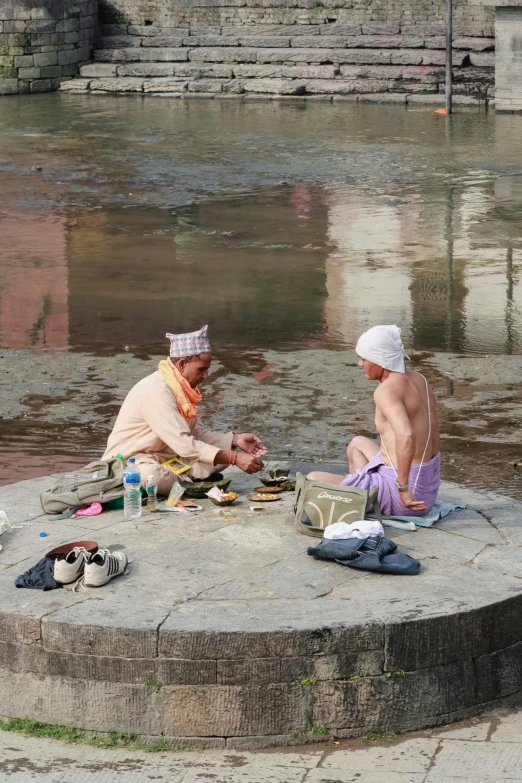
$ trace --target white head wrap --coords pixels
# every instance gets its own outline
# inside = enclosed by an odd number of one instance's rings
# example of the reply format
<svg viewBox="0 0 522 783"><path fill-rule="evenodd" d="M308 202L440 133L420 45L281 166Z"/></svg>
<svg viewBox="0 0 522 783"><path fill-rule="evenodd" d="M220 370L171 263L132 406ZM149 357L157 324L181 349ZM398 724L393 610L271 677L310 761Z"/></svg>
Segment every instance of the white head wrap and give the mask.
<svg viewBox="0 0 522 783"><path fill-rule="evenodd" d="M401 330L395 325L380 325L371 328L360 337L355 349L358 356L391 371L405 373L404 357L410 358L405 352L401 339Z"/></svg>

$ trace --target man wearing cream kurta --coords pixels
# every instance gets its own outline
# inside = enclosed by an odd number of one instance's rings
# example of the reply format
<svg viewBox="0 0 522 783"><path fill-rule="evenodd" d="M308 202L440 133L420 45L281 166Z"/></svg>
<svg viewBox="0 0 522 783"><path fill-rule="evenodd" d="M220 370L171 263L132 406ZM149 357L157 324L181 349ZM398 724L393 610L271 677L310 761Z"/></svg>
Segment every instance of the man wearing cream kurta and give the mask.
<svg viewBox="0 0 522 783"><path fill-rule="evenodd" d="M250 433L234 433L220 434L207 429L199 418L196 405L202 399L197 385L207 377L212 358L206 326L197 332L181 335L167 335L171 341L170 358L160 363L157 371L138 382L129 392L123 403L108 441L103 460L120 454L126 459L134 456L145 487L149 475L155 475L159 494L168 494L177 476L161 463L175 457L190 465L190 470L183 474L183 479L202 480L230 465L236 465L249 474L263 469L261 458L268 451L258 437Z"/></svg>

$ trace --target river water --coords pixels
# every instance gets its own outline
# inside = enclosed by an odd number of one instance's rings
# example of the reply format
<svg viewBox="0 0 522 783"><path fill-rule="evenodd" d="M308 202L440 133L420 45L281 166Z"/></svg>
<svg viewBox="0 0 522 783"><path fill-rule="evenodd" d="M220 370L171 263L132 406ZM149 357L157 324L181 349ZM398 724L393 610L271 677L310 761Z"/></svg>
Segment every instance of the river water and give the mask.
<svg viewBox="0 0 522 783"><path fill-rule="evenodd" d="M183 101L149 97L56 95L9 97L0 101L0 344L5 360L40 355L111 357L124 352L144 360L165 351L165 331L192 330L208 322L220 361L242 373L237 357L270 351L281 354L328 350L334 352L353 347L359 333L375 323L399 323L404 342L435 382L438 377L442 397L465 397L465 388L479 382L474 364L448 392L448 360L459 356L464 364L487 357L522 357L522 287L518 279L522 258L522 136L519 116L461 110L451 118L436 115L431 108L289 102ZM489 396L482 400L482 419L498 405L498 428L462 430L471 416L468 408L449 405L446 418L453 459L484 466L469 476L522 497L522 483L516 475L507 477L505 466L518 456L519 406L517 385L503 376L502 362L487 383ZM46 414L53 401L43 394L36 417L4 414L0 460L8 480L25 475L66 464L69 456L84 462L100 450L101 435L70 436L58 450L60 419ZM18 393L4 373L4 395ZM284 392L271 380L275 395Z"/></svg>

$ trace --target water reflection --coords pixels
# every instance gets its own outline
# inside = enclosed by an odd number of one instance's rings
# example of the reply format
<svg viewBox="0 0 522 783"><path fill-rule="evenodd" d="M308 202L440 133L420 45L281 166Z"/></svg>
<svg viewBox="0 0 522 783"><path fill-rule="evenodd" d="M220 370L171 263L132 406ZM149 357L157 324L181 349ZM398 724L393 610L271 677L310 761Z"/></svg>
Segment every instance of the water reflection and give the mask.
<svg viewBox="0 0 522 783"><path fill-rule="evenodd" d="M66 221L59 217L12 214L0 214L0 331L2 347L20 349L66 348L69 342L68 263L66 248Z"/></svg>
<svg viewBox="0 0 522 783"><path fill-rule="evenodd" d="M351 346L360 330L380 320L401 323L405 341L415 349L511 353L520 352L521 296L518 274L522 249L522 177L518 175L522 142L516 116L460 112L448 120L434 115L431 109L342 104L323 107L317 104L235 104L231 102L177 102L148 97L119 101L110 96L57 95L13 97L0 112L0 342L3 347L52 348L111 352L125 345L138 352L161 349L164 331L196 326L208 320L219 343L233 350L249 345L288 348L310 345Z"/></svg>
<svg viewBox="0 0 522 783"><path fill-rule="evenodd" d="M74 220L5 216L0 221L1 306L0 335L2 348L63 348L102 351L129 347L134 350L161 349L164 331L186 330L208 321L216 342L237 347L269 345L278 348L322 333L325 294L324 245L326 214L321 193L288 188L277 194L262 194L255 199L205 203L172 211L153 209L79 212Z"/></svg>
<svg viewBox="0 0 522 783"><path fill-rule="evenodd" d="M438 350L468 353L518 353L520 344L522 291L517 284L518 268L522 261L522 225L517 231L512 223L508 241L503 220L498 218L494 186L489 184L467 188L451 185L439 188L393 189L394 195L360 195L352 188L328 188L329 216L329 234L337 246L327 260L329 301L327 307L330 333L335 333L336 322L341 318L341 335L349 345L360 330L378 322L401 323L405 343L418 350ZM477 225L485 238L481 242Z"/></svg>
<svg viewBox="0 0 522 783"><path fill-rule="evenodd" d="M378 321L401 324L405 343L413 349L517 354L520 350L522 290L517 280L522 257L521 187L519 178L503 178L492 184L388 187L386 192L338 185L320 187L301 184L262 191L248 196L207 201L173 210L153 208L78 210L70 218L0 214L0 341L3 348L88 350L101 353L131 349L139 354L161 350L164 331L190 329L208 321L216 342L226 351L251 347L270 347L282 350L313 345L352 345L360 332Z"/></svg>
<svg viewBox="0 0 522 783"><path fill-rule="evenodd" d="M166 331L186 331L208 322L215 343L232 349L262 346L284 348L317 335L322 331L325 293L324 248L326 213L320 190L310 195L308 220L302 220L294 189L289 188L277 193L264 193L253 199L233 199L190 206L176 210L119 210L78 217L78 225L71 230L68 242L70 285L70 347L92 350L128 345L135 351L164 349L163 337Z"/></svg>

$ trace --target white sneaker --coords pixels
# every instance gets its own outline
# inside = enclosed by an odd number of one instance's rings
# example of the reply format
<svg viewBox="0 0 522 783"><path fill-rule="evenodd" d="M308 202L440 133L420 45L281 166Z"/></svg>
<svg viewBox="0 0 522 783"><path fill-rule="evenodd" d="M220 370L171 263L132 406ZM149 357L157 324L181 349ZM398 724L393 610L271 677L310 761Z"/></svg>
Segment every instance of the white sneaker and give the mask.
<svg viewBox="0 0 522 783"><path fill-rule="evenodd" d="M91 557L91 553L83 547L76 547L66 554L65 558L55 561L54 566L54 577L55 581L61 584L68 584L76 581L83 575L85 566Z"/></svg>
<svg viewBox="0 0 522 783"><path fill-rule="evenodd" d="M98 587L107 583L114 577L123 574L128 564L128 559L127 555L120 551L112 553L106 549L99 549L90 559L85 568L83 584L86 587Z"/></svg>

